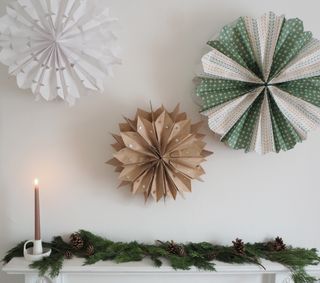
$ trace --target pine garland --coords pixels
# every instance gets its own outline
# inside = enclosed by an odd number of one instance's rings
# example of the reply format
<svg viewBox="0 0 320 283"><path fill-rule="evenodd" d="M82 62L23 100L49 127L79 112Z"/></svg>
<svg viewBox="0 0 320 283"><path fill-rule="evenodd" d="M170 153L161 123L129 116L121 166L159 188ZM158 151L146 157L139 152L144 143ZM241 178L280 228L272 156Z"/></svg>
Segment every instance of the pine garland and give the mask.
<svg viewBox="0 0 320 283"><path fill-rule="evenodd" d="M236 264L252 263L260 266L264 268L259 259L264 259L280 263L289 268L292 274L292 278L295 283L307 283L316 282L317 279L307 274L305 270L305 266L320 264L320 258L316 249L295 248L284 244L281 238L277 237L275 240L261 243L243 243L241 239L236 239L231 246L216 245L206 242L182 244L171 241L165 242L157 241L154 245L135 242L123 243L125 242L114 242L96 235L84 230L80 230L79 232L72 234L70 243L66 242L59 236L55 237L50 243L44 243L44 246L52 249L51 256L30 264L31 268L38 269L40 276L47 274L53 278L58 275L63 265L64 260L68 260L73 255L78 257L85 258L85 265L93 264L99 261L111 260L119 263L126 262L139 261L148 256L153 262L155 267L160 267L162 264L161 258L166 258L174 269L187 270L194 266L202 270L215 271L215 264L213 260ZM23 241L15 247L7 252L2 261L6 264L13 258L23 256ZM71 240L75 238L75 234L78 242L80 241L82 245L74 245Z"/></svg>

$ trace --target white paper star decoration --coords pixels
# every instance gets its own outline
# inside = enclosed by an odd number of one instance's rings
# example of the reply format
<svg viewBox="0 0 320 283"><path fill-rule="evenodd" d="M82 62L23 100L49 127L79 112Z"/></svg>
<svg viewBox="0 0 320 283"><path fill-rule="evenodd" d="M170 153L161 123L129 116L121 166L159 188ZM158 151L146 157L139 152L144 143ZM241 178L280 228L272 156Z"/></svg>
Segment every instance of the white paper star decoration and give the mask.
<svg viewBox="0 0 320 283"><path fill-rule="evenodd" d="M106 75L112 75L112 65L119 63L119 59L114 55L114 45L116 38L111 29L115 19L109 17L108 10L99 1L85 0L17 0L8 5L6 14L0 20L0 45L2 49L0 53L0 61L9 67L9 74L17 76L17 85L22 89L30 88L38 98L42 97L48 101L59 97L73 105L79 96L89 90L103 91L103 82Z"/></svg>

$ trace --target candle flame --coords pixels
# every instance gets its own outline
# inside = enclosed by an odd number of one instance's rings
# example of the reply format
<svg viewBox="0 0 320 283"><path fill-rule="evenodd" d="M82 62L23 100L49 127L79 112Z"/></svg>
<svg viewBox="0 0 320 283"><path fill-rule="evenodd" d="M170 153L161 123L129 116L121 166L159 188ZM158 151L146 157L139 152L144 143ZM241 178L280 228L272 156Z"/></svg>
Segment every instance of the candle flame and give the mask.
<svg viewBox="0 0 320 283"><path fill-rule="evenodd" d="M34 180L34 185L37 186L38 186L39 182L39 181L36 177Z"/></svg>

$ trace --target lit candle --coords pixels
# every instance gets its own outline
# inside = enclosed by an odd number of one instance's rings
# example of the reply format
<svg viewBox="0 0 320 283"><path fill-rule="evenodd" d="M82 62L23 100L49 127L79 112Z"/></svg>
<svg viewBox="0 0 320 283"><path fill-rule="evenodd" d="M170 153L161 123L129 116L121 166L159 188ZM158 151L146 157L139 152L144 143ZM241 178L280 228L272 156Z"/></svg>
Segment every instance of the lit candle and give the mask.
<svg viewBox="0 0 320 283"><path fill-rule="evenodd" d="M39 183L38 179L35 179L34 181L35 199L35 240L41 240L40 223L40 207L39 190Z"/></svg>

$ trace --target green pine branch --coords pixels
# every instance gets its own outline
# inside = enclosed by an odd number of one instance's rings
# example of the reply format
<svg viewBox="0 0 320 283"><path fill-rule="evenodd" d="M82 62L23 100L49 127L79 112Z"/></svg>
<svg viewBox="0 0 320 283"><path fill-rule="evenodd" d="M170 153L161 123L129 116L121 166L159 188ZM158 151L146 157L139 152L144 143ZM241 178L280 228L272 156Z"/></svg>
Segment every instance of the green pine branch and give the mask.
<svg viewBox="0 0 320 283"><path fill-rule="evenodd" d="M292 278L295 283L308 283L315 282L317 279L309 275L305 272L305 267L309 265L315 265L320 263L320 258L316 249L295 248L290 246L280 245L281 249L274 249L275 242L247 243L240 243L240 249L233 246L216 245L206 242L182 244L172 242L164 242L158 241L154 244L144 244L133 241L128 243L111 241L84 230L78 232L83 242L81 249L63 240L61 236L54 237L50 243L44 243L44 246L53 250L50 256L39 261L33 262L30 267L38 270L40 275L47 274L52 277L56 277L59 273L63 265L66 256L66 252L85 259L85 265L93 264L99 261L103 261L110 260L118 263L127 262L140 261L144 258L150 258L156 268L162 266L162 259L167 259L172 267L177 270L189 270L192 266L202 270L215 271L215 265L214 260L230 263L241 264L250 263L258 265L264 268L261 264L260 259L265 259L282 264L288 268L292 274ZM8 251L2 261L6 264L15 257L23 257L23 241L15 247ZM89 246L94 249L93 253L88 254L87 249Z"/></svg>

